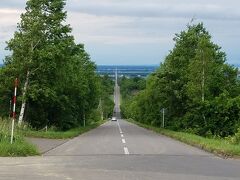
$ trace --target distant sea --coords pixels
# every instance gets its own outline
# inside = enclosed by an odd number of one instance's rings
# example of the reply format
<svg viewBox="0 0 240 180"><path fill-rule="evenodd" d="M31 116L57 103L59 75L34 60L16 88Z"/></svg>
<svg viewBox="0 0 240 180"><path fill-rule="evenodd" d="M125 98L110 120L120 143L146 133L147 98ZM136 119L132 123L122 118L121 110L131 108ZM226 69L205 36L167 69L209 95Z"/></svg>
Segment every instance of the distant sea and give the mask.
<svg viewBox="0 0 240 180"><path fill-rule="evenodd" d="M122 66L116 65L98 65L97 68L97 73L101 75L108 75L112 77L116 76L115 75L116 70L117 71L119 76L134 77L146 77L150 74L154 72L160 66L158 65L143 65L139 66L131 65L120 65ZM240 70L240 64L234 64L234 66L239 68Z"/></svg>
<svg viewBox="0 0 240 180"><path fill-rule="evenodd" d="M145 77L154 72L159 66L155 65L119 65L98 65L97 68L97 73L101 75L108 75L112 77L116 76L115 75L116 70L117 71L119 76L134 77Z"/></svg>
<svg viewBox="0 0 240 180"><path fill-rule="evenodd" d="M115 71L117 70L119 75L132 76L144 76L144 77L155 71L159 66L160 65L98 65L97 68L97 73L101 75L107 74L111 76L113 76L115 75ZM240 64L234 64L234 66L239 68L240 70ZM2 65L4 64L0 64L0 67L4 66Z"/></svg>

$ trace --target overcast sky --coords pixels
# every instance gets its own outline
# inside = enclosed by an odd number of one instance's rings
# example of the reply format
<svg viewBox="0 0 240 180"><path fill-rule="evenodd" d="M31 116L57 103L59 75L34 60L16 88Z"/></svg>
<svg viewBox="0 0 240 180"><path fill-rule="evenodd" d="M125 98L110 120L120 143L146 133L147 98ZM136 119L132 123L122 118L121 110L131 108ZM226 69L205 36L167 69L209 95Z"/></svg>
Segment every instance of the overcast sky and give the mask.
<svg viewBox="0 0 240 180"><path fill-rule="evenodd" d="M196 22L203 22L210 33L213 37L213 41L222 47L227 54L228 62L231 64L240 64L240 0L67 0L66 10L68 11L68 16L67 23L71 24L75 38L77 43L84 43L88 52L97 64L124 64L131 65L138 64L159 64L173 47L174 43L172 39L174 38L174 34L184 30L194 16ZM20 14L24 12L26 0L0 0L0 62L8 52L4 50L6 41L10 39L16 29L16 25L20 20Z"/></svg>

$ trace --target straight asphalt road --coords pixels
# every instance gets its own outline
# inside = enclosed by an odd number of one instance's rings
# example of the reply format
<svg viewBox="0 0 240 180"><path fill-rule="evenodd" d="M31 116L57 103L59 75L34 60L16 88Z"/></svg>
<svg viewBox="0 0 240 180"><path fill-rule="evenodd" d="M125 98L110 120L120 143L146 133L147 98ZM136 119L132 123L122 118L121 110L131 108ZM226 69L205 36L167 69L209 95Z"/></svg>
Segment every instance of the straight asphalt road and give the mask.
<svg viewBox="0 0 240 180"><path fill-rule="evenodd" d="M240 160L224 159L215 156L201 150L163 136L142 128L123 120L119 119L120 113L118 116L118 121L110 121L95 129L71 140L61 145L54 149L47 152L40 157L12 158L0 158L0 179L3 180L240 180ZM120 112L119 105L119 91L115 94L115 111ZM119 90L119 87L115 87L115 92Z"/></svg>
<svg viewBox="0 0 240 180"><path fill-rule="evenodd" d="M222 159L206 152L152 132L122 120L117 122L113 122L109 121L98 128L73 139L58 147L46 153L41 157L11 158L0 158L0 179L3 180L93 180L157 180L161 179L166 180L230 180L240 180L240 160Z"/></svg>

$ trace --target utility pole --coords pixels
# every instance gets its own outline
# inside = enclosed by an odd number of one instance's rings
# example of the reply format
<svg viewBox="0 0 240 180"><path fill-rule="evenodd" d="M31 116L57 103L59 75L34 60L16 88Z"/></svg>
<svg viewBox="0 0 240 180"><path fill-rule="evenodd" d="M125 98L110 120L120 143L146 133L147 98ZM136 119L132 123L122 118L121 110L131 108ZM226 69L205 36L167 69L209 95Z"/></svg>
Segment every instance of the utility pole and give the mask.
<svg viewBox="0 0 240 180"><path fill-rule="evenodd" d="M201 50L202 65L202 97L201 98L203 103L205 100L205 59L203 50Z"/></svg>
<svg viewBox="0 0 240 180"><path fill-rule="evenodd" d="M105 119L104 118L103 105L101 97L100 100L99 104L100 108L99 107L101 114L101 120Z"/></svg>
<svg viewBox="0 0 240 180"><path fill-rule="evenodd" d="M115 81L114 94L114 98L115 108L117 104L118 103L117 96L117 91L118 81L117 83L118 80L117 75L118 77L117 72L117 67L115 70ZM116 110L117 109L115 109L115 110Z"/></svg>
<svg viewBox="0 0 240 180"><path fill-rule="evenodd" d="M104 118L104 112L102 99L100 98L99 102L98 109L100 112L101 116L101 120L105 119Z"/></svg>
<svg viewBox="0 0 240 180"><path fill-rule="evenodd" d="M118 82L118 78L117 75L118 77L117 73L117 69L116 67L115 74L115 83L117 86Z"/></svg>
<svg viewBox="0 0 240 180"><path fill-rule="evenodd" d="M161 109L162 117L162 128L165 128L165 117L166 109L164 108Z"/></svg>
<svg viewBox="0 0 240 180"><path fill-rule="evenodd" d="M86 126L86 122L85 111L84 114L84 128Z"/></svg>
<svg viewBox="0 0 240 180"><path fill-rule="evenodd" d="M201 86L202 90L201 88L202 92L202 96L201 98L203 103L205 100L205 75L206 77L205 73L205 69L206 61L205 63L206 59L205 56L204 52L205 54L203 47L200 51L201 55L202 65L202 81ZM206 123L207 125L206 118L204 112L202 114L203 120L206 126Z"/></svg>
<svg viewBox="0 0 240 180"><path fill-rule="evenodd" d="M163 117L162 126L164 129L165 125L165 108L163 108Z"/></svg>

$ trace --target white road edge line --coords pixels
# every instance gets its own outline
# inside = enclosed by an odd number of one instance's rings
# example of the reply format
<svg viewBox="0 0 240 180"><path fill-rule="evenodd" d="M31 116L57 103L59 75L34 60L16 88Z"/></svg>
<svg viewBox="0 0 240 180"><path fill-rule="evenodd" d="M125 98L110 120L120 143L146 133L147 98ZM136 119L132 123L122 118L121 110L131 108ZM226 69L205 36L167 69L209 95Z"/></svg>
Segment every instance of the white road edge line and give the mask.
<svg viewBox="0 0 240 180"><path fill-rule="evenodd" d="M130 154L127 147L124 147L124 151L125 155L129 155Z"/></svg>
<svg viewBox="0 0 240 180"><path fill-rule="evenodd" d="M126 143L125 139L122 139L122 143L125 144Z"/></svg>
<svg viewBox="0 0 240 180"><path fill-rule="evenodd" d="M122 139L124 136L122 133L121 135Z"/></svg>

